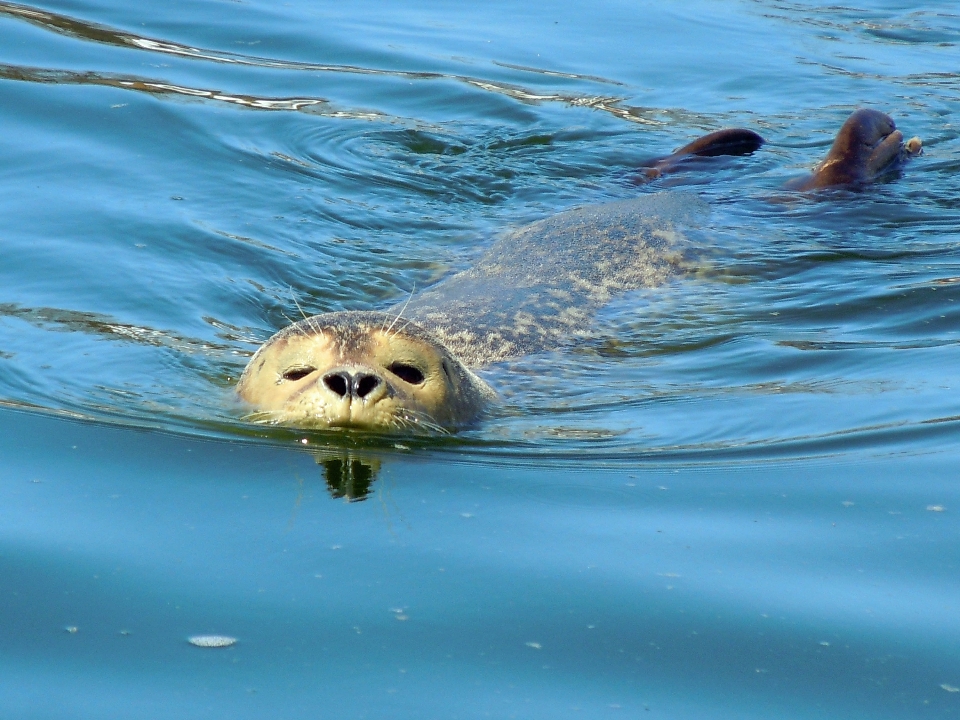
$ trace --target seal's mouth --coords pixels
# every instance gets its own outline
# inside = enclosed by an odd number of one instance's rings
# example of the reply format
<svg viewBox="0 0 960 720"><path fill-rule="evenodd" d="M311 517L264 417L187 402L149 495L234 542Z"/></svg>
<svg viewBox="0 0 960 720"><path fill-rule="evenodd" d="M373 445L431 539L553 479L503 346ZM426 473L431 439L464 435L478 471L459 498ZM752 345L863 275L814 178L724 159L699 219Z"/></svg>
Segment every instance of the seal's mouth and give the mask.
<svg viewBox="0 0 960 720"><path fill-rule="evenodd" d="M451 430L439 424L427 413L411 411L406 409L401 409L387 416L383 416L375 420L356 418L322 419L313 427L316 429L323 429L341 432L342 431L364 435L391 436L399 434L405 435L419 435L430 436L451 434Z"/></svg>

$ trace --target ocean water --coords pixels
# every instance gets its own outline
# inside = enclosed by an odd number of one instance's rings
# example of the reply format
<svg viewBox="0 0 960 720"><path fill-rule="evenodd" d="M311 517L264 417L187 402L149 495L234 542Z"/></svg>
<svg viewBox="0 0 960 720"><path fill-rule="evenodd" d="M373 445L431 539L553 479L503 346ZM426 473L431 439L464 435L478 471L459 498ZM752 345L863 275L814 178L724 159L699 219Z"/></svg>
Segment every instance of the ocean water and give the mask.
<svg viewBox="0 0 960 720"><path fill-rule="evenodd" d="M222 0L137 4L103 0L0 5L0 690L0 716L22 718L471 718L475 717L860 718L960 717L960 401L960 130L960 14L948 3L667 2L275 3ZM712 210L690 242L691 272L662 287L616 298L578 343L483 370L502 400L476 428L442 439L297 432L248 423L231 387L258 344L302 313L385 308L469 265L504 231L573 207L659 192L697 194ZM788 194L782 183L813 168L855 107L883 109L925 153L870 188ZM709 131L735 125L760 131L768 143L752 157L709 159L650 184L638 181L639 165ZM186 639L211 633L238 639L229 648L194 648Z"/></svg>

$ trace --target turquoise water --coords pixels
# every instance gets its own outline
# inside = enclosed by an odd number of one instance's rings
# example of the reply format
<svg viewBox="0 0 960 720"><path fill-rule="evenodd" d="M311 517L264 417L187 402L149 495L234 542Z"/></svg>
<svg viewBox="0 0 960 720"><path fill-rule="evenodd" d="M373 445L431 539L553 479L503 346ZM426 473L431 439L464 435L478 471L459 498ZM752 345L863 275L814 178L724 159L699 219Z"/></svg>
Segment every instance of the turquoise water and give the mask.
<svg viewBox="0 0 960 720"><path fill-rule="evenodd" d="M178 2L147 5L103 1L0 6L0 429L0 715L25 718L228 717L960 717L960 626L958 618L958 299L960 291L959 15L948 4L735 2L544 4ZM470 263L503 231L574 206L673 189L702 196L712 215L690 241L695 270L665 287L620 297L602 312L586 341L484 370L503 400L477 429L439 440L309 434L252 426L232 397L233 382L258 343L304 312L386 308ZM859 105L890 112L906 135L923 137L926 154L875 187L795 196L779 188L822 158L841 122ZM753 157L711 160L654 183L637 184L639 164L712 129L751 127L770 141ZM230 649L195 649L186 637L214 633L239 638Z"/></svg>

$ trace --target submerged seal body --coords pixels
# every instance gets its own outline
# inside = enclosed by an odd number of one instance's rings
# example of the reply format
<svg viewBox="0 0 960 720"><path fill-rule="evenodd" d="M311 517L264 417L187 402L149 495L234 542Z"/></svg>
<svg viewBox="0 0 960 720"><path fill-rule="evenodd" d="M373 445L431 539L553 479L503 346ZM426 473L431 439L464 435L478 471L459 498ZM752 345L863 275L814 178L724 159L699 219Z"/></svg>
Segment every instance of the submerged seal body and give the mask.
<svg viewBox="0 0 960 720"><path fill-rule="evenodd" d="M238 395L256 409L251 420L302 427L346 427L406 431L450 431L473 423L496 393L470 369L558 346L587 333L591 317L614 296L630 290L660 285L682 268L682 228L696 225L707 211L705 202L684 193L663 193L625 201L581 207L506 233L471 267L384 313L342 312L317 315L298 322L271 337L251 359L237 386Z"/></svg>

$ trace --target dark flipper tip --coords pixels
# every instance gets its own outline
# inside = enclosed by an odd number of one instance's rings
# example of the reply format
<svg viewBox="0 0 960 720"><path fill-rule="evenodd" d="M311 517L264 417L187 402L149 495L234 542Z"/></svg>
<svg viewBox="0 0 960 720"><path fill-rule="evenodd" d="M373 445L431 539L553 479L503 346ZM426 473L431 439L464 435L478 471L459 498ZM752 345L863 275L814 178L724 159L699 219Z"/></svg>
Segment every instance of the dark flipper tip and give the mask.
<svg viewBox="0 0 960 720"><path fill-rule="evenodd" d="M672 155L653 159L642 166L643 175L635 180L639 183L646 182L660 177L664 174L677 170L691 157L741 156L751 154L761 147L765 141L761 136L750 130L738 128L717 131L701 137L676 151Z"/></svg>
<svg viewBox="0 0 960 720"><path fill-rule="evenodd" d="M750 130L738 128L717 131L701 137L678 150L675 155L687 154L708 157L727 155L748 155L759 149L766 142L760 135Z"/></svg>

